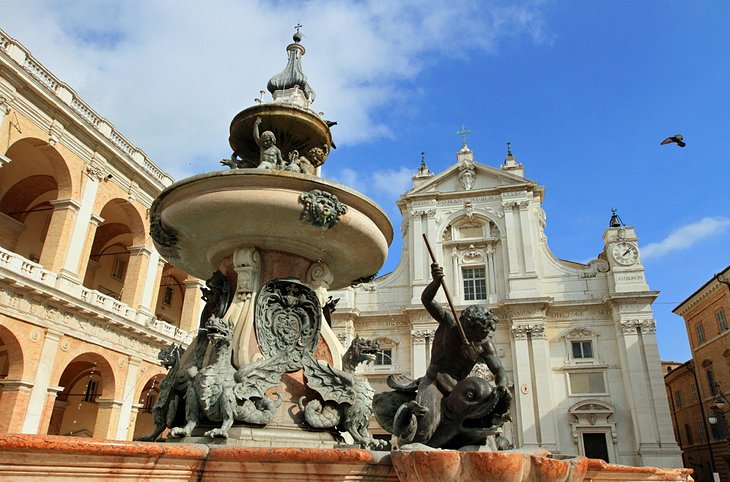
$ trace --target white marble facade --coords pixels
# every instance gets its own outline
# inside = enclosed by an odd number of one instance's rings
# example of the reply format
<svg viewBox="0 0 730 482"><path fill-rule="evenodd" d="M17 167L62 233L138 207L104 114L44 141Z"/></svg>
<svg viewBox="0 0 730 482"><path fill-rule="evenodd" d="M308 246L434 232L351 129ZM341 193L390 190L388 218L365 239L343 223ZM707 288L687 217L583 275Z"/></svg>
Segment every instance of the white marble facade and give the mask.
<svg viewBox="0 0 730 482"><path fill-rule="evenodd" d="M413 187L397 201L403 217L401 232L404 241L401 260L395 270L370 282L330 293L340 301L333 316L333 328L345 345L356 335L380 341L382 353L376 365L365 370L377 391L386 390L385 381L388 374L401 373L415 378L424 374L429 358L430 340L437 326L420 304L420 294L430 280L430 259L422 237L426 234L444 271L457 311L472 303L484 303L501 318L494 340L514 391L513 422L505 425L505 435L521 447L540 447L563 454L603 454L610 462L630 465L672 467L682 466L680 451L674 439L660 365L651 305L658 293L647 286L633 227L608 227L603 234L604 252L586 264L557 259L549 249L545 234L546 214L541 206L545 188L524 176L523 166L509 153L498 169L475 161L473 152L464 143L453 166L434 176L424 163L413 178Z"/></svg>

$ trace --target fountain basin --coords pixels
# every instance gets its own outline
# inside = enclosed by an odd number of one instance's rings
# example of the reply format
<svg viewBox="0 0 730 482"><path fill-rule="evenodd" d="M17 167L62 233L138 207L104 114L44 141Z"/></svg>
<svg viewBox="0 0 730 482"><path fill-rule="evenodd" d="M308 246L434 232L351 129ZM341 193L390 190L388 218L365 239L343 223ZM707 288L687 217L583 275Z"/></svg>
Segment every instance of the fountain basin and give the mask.
<svg viewBox="0 0 730 482"><path fill-rule="evenodd" d="M65 478L85 481L128 480L198 480L205 481L224 480L379 481L465 481L469 480L492 481L587 481L596 482L611 481L640 482L645 481L692 482L691 469L669 469L621 466L581 457L565 460L514 452L463 452L444 450L375 452L358 449L322 449L233 447L195 444L112 441L69 437L10 434L0 434L0 479L15 480L44 480Z"/></svg>
<svg viewBox="0 0 730 482"><path fill-rule="evenodd" d="M385 261L388 249L393 237L393 228L385 213L372 200L353 190L341 185L318 177L289 172L257 169L234 169L203 174L188 178L171 185L159 195L152 208L152 219L159 218L162 228L176 239L172 246L161 245L155 236L156 247L173 265L201 279L206 279L239 247L263 247L267 250L296 255L312 263L321 262L328 266L333 278L329 289L339 289L349 286L353 281L376 274ZM301 219L304 207L300 200L300 195L317 189L334 195L349 208L333 228L321 228Z"/></svg>

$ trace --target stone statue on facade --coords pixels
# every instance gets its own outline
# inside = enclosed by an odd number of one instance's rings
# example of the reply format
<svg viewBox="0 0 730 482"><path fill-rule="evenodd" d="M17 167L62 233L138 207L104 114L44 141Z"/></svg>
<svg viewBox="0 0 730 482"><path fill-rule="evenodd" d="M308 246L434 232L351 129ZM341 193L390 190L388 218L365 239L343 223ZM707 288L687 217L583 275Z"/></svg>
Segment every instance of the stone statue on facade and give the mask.
<svg viewBox="0 0 730 482"><path fill-rule="evenodd" d="M434 335L430 363L424 376L416 380L392 376L388 378L388 385L396 391L377 394L373 403L376 416L383 427L398 437L398 447L418 442L436 448L458 448L468 445L485 445L487 437L495 435L504 422L509 419L509 407L512 397L507 387L507 377L490 334L495 330L498 319L486 308L476 305L468 306L458 319L433 300L444 277L442 267L434 263L432 267L432 281L422 292L422 302L429 314L440 324ZM495 388L486 378L468 376L477 363L484 363L494 376Z"/></svg>

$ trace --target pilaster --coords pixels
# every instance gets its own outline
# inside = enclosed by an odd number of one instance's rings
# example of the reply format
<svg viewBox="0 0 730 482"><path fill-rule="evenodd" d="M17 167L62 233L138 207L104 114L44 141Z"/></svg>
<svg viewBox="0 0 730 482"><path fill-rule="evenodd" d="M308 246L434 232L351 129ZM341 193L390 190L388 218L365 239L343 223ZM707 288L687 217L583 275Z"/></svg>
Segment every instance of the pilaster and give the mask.
<svg viewBox="0 0 730 482"><path fill-rule="evenodd" d="M94 214L91 214L88 221L88 227L86 231L86 237L83 243L83 248L79 256L78 271L74 271L78 274L79 279L83 282L88 268L92 248L98 226L104 222L104 218Z"/></svg>
<svg viewBox="0 0 730 482"><path fill-rule="evenodd" d="M21 380L13 380L1 379L0 384L0 433L11 433L20 432L25 415L27 410L32 389L34 382Z"/></svg>
<svg viewBox="0 0 730 482"><path fill-rule="evenodd" d="M71 199L50 201L53 207L53 210L49 224L40 259L40 263L48 270L57 272L64 266L65 258L70 245L72 232L75 224L80 206L77 202Z"/></svg>
<svg viewBox="0 0 730 482"><path fill-rule="evenodd" d="M128 369L123 392L124 397L120 411L115 440L130 440L132 434L130 428L134 426L130 424L132 410L132 406L136 399L137 395L135 388L137 384L141 359L134 357L130 357L128 363Z"/></svg>
<svg viewBox="0 0 730 482"><path fill-rule="evenodd" d="M92 229L95 234L96 226L92 221L94 200L99 186L99 181L98 177L92 176L87 176L85 182L78 214L75 221L71 235L70 241L62 269L69 274L80 279L83 278L85 267L84 263L84 271L80 271L80 262L84 249L87 236L87 232Z"/></svg>
<svg viewBox="0 0 730 482"><path fill-rule="evenodd" d="M50 384L50 378L53 372L54 365L60 339L63 337L63 333L48 328L46 332L35 376L35 383L32 388L25 417L21 429L21 433L31 434L35 434L39 433L39 428L45 407L46 398Z"/></svg>
<svg viewBox="0 0 730 482"><path fill-rule="evenodd" d="M93 432L93 437L101 439L116 439L117 430L119 425L123 401L110 399L104 400L101 399L97 401L97 413L96 420Z"/></svg>
<svg viewBox="0 0 730 482"><path fill-rule="evenodd" d="M129 264L122 294L121 301L132 307L139 307L141 302L147 278L148 269L152 252L147 246L132 246L127 249L130 253Z"/></svg>
<svg viewBox="0 0 730 482"><path fill-rule="evenodd" d="M193 333L197 330L199 324L202 308L202 289L205 285L203 281L196 279L189 279L184 281L185 289L183 305L180 320L180 329L188 332Z"/></svg>

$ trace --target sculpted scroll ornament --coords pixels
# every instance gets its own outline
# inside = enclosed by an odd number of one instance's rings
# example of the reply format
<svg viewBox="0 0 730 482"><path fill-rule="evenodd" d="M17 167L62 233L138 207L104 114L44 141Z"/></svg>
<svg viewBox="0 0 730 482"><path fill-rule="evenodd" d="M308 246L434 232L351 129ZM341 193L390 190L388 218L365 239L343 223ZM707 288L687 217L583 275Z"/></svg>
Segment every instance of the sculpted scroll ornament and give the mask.
<svg viewBox="0 0 730 482"><path fill-rule="evenodd" d="M540 339L545 337L545 328L543 324L523 324L519 323L512 325L512 332L515 339L527 339L528 335L531 335L532 338L536 338Z"/></svg>
<svg viewBox="0 0 730 482"><path fill-rule="evenodd" d="M299 196L299 203L305 207L299 218L313 225L325 229L330 229L337 225L340 220L340 216L347 213L348 207L340 202L336 195L316 189L309 192L303 193Z"/></svg>
<svg viewBox="0 0 730 482"><path fill-rule="evenodd" d="M620 321L620 326L622 333L626 335L651 334L656 332L656 321L653 319L646 319L642 320L624 320Z"/></svg>

